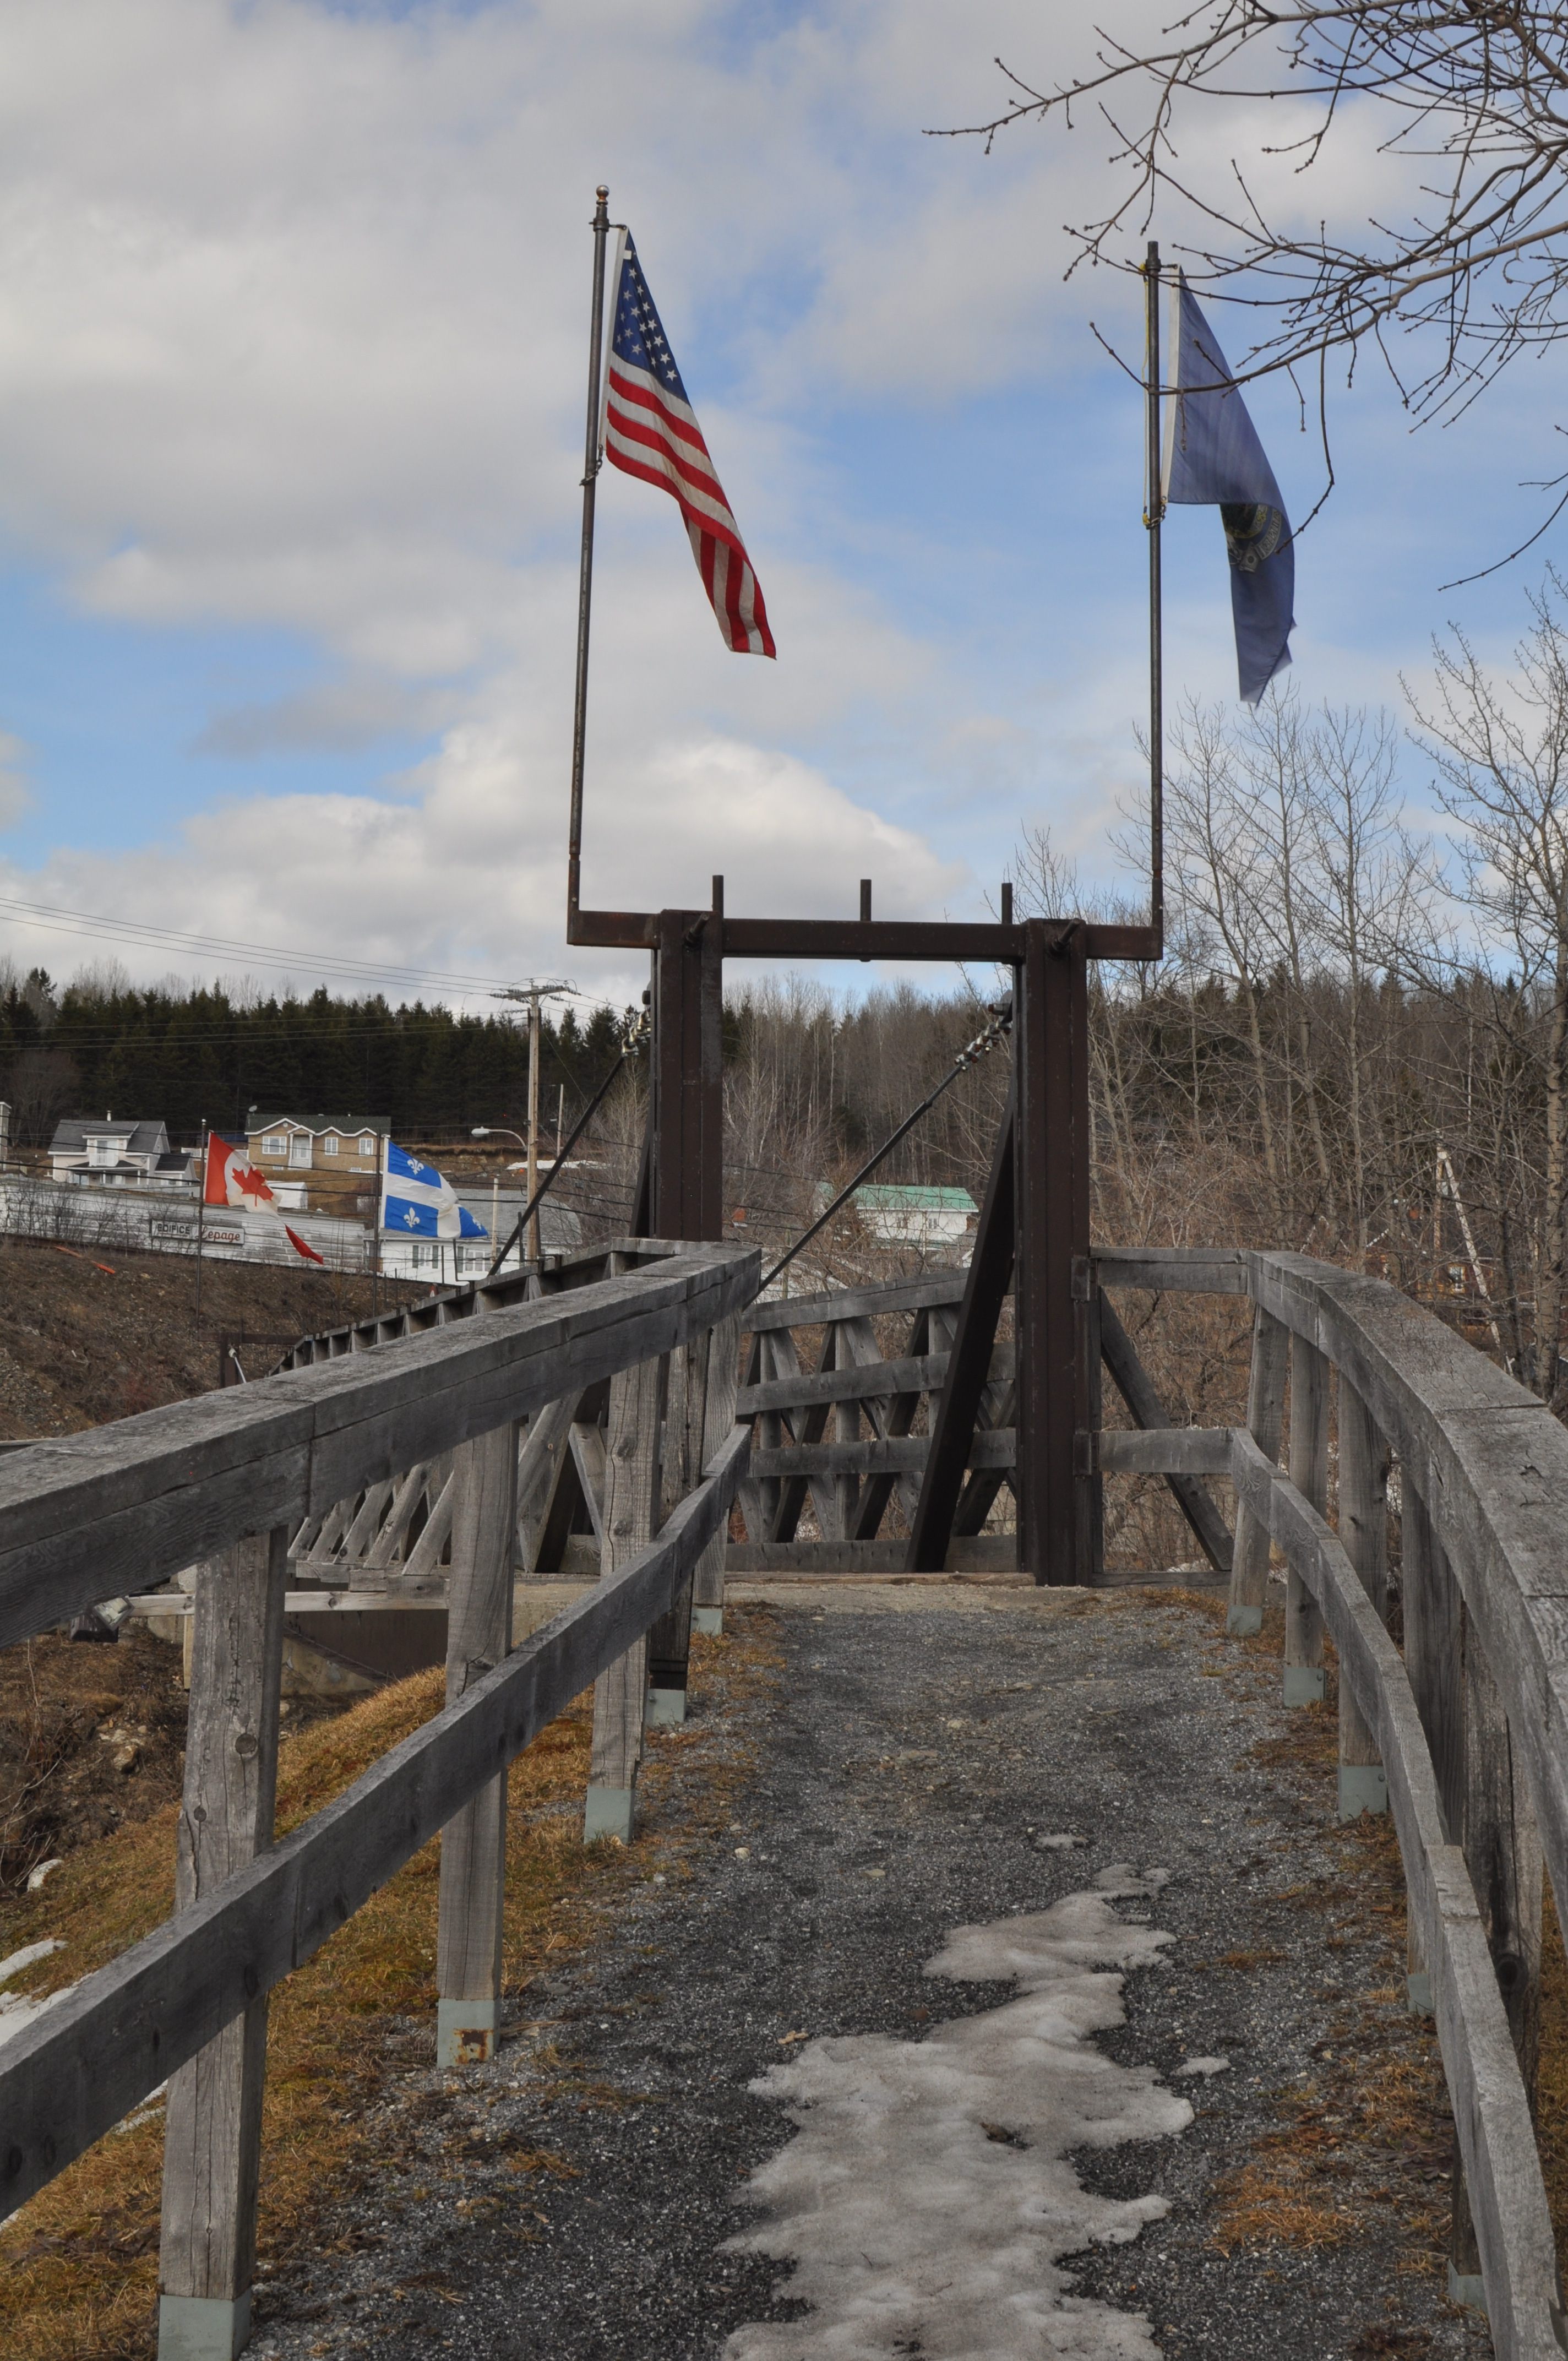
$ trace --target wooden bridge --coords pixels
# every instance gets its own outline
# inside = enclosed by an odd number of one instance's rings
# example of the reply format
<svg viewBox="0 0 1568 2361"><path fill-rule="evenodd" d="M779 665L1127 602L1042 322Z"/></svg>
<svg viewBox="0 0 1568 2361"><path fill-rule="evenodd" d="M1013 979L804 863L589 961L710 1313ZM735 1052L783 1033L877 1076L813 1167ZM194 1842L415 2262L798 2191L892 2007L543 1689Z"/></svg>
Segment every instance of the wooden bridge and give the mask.
<svg viewBox="0 0 1568 2361"><path fill-rule="evenodd" d="M437 2058L455 2070L489 2058L499 2031L505 1766L591 1681L596 1707L585 1832L631 1836L644 1720L680 1713L692 1615L718 1623L726 1570L879 1574L927 1557L937 1494L945 1563L999 1570L1015 1562L1015 1360L992 1318L982 1368L961 1347L984 1268L816 1299L757 1303L758 1257L734 1247L636 1238L550 1271L467 1289L301 1345L273 1378L8 1455L0 1470L0 1640L15 1643L117 1590L140 1592L196 1561L190 1730L173 1918L40 2015L0 2051L0 2191L9 2214L168 2080L159 2347L166 2359L237 2354L248 2335L268 1993L441 1830ZM1486 2311L1498 2355L1543 2361L1568 2346L1531 2105L1538 2037L1543 1861L1557 1896L1568 1891L1568 1435L1542 1406L1430 1314L1379 1282L1297 1256L1124 1251L1084 1257L1078 1299L1135 1426L1077 1432L1072 1476L1093 1509L1105 1473L1167 1477L1213 1563L1229 1565L1231 1630L1260 1630L1274 1551L1285 1569L1285 1701L1321 1698L1325 1633L1340 1657L1340 1810L1391 1812L1409 1885L1411 2004L1434 2015L1457 2128L1452 2291ZM336 1599L391 1605L439 1598L447 1606L447 1708L285 1840L271 1842L284 1612ZM1110 1301L1125 1289L1245 1295L1255 1307L1247 1422L1212 1431L1168 1425ZM516 1568L597 1575L568 1611L513 1649L511 1586ZM1387 1523L1391 1484L1400 1515L1402 1650L1388 1632ZM1234 1490L1234 1535L1208 1488L1218 1478Z"/></svg>

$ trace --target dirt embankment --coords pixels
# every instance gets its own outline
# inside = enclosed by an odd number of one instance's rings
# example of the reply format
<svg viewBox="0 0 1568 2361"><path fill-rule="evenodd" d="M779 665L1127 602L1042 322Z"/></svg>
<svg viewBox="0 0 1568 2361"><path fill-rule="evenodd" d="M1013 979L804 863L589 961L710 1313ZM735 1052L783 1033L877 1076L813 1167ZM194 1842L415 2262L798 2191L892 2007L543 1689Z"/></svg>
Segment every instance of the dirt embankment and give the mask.
<svg viewBox="0 0 1568 2361"><path fill-rule="evenodd" d="M36 1440L80 1431L215 1388L220 1334L254 1339L236 1345L248 1378L265 1371L291 1338L364 1315L373 1308L370 1280L238 1264L204 1266L201 1323L196 1322L194 1265L176 1257L93 1256L37 1242L0 1246L0 1439ZM115 1645L72 1643L51 1633L0 1653L0 1951L5 1950L4 1905L38 1863L150 1815L180 1793L186 1708L178 1653L131 1625ZM382 1304L425 1291L382 1281Z"/></svg>
<svg viewBox="0 0 1568 2361"><path fill-rule="evenodd" d="M195 1263L181 1257L89 1253L44 1243L10 1241L0 1246L0 1439L36 1439L77 1431L203 1392L217 1385L220 1333L243 1333L258 1340L252 1349L237 1346L247 1376L253 1377L275 1362L283 1347L259 1339L308 1334L370 1313L372 1280L307 1269L208 1261L202 1272L202 1317L197 1322ZM378 1284L383 1306L422 1294L426 1290L384 1279Z"/></svg>

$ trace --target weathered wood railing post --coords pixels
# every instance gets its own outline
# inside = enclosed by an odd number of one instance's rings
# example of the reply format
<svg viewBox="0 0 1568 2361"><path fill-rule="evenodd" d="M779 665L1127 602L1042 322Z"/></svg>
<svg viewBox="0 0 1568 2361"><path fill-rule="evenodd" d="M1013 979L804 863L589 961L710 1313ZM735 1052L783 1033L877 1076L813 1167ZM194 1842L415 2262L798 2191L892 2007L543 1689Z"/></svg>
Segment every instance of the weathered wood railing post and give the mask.
<svg viewBox="0 0 1568 2361"><path fill-rule="evenodd" d="M192 1674L182 1805L177 1839L175 1910L187 1909L271 1844L274 1826L282 1631L290 1529L243 1540L199 1567L193 1604ZM159 2361L233 2361L250 2335L268 2004L263 1995L169 2080L159 2257Z"/></svg>
<svg viewBox="0 0 1568 2361"><path fill-rule="evenodd" d="M739 1377L739 1356L741 1320L734 1314L712 1330L708 1360L702 1458L695 1476L695 1482L733 1429ZM715 1637L722 1631L727 1532L717 1534L700 1557L693 1581L693 1621L697 1631Z"/></svg>
<svg viewBox="0 0 1568 2361"><path fill-rule="evenodd" d="M437 2065L450 2069L491 2061L499 2042L508 1782L503 1771L442 1830L437 1960ZM460 1445L455 1455L445 1697L449 1705L510 1652L513 1573L517 1523L518 1432L512 1422Z"/></svg>
<svg viewBox="0 0 1568 2361"><path fill-rule="evenodd" d="M1506 1714L1468 1610L1460 1603L1462 1842L1526 2091L1534 2114L1539 2059L1543 1862L1539 1836L1521 1767L1516 1762ZM1452 2301L1486 2308L1479 2250L1456 2139L1453 2172L1453 2204L1448 2289Z"/></svg>
<svg viewBox="0 0 1568 2361"><path fill-rule="evenodd" d="M1320 1515L1327 1507L1329 1364L1324 1355L1304 1338L1292 1332L1289 1349L1289 1479ZM1292 1570L1288 1573L1284 1648L1283 1702L1289 1707L1321 1702L1326 1691L1321 1617L1302 1576Z"/></svg>
<svg viewBox="0 0 1568 2361"><path fill-rule="evenodd" d="M669 1356L620 1372L610 1380L600 1578L619 1569L651 1540L657 1526L661 1495L660 1439L667 1395ZM590 1770L584 1824L585 1842L609 1835L629 1842L634 1833L636 1780L641 1756L646 1704L648 1643L644 1635L596 1681Z"/></svg>
<svg viewBox="0 0 1568 2361"><path fill-rule="evenodd" d="M1387 1511L1389 1452L1365 1404L1342 1371L1338 1382L1339 1538L1381 1621L1387 1621ZM1363 1812L1387 1813L1387 1784L1376 1742L1360 1714L1343 1668L1339 1686L1338 1811L1341 1821L1354 1819Z"/></svg>
<svg viewBox="0 0 1568 2361"><path fill-rule="evenodd" d="M1449 1841L1459 1842L1463 1825L1462 1609L1458 1589L1408 1467L1401 1467L1401 1593L1406 1670L1425 1734ZM1411 1914L1407 1991L1409 2005L1416 2014L1433 2014L1430 1968L1422 1954Z"/></svg>
<svg viewBox="0 0 1568 2361"><path fill-rule="evenodd" d="M1255 1312L1246 1427L1266 1457L1277 1461L1280 1445L1288 1362L1288 1331L1260 1304ZM1253 1636L1261 1630L1266 1596L1270 1540L1266 1526L1244 1504L1238 1506L1226 1630L1237 1636Z"/></svg>

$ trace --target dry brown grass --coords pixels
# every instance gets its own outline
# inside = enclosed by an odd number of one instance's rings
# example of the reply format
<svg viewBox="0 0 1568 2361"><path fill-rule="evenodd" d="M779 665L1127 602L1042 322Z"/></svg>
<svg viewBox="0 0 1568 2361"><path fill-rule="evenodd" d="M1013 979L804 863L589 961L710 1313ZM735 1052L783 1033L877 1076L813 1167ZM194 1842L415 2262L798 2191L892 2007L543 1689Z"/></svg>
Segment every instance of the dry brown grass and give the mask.
<svg viewBox="0 0 1568 2361"><path fill-rule="evenodd" d="M306 2224L320 2243L323 2191L350 2196L397 2147L378 2103L399 2067L428 2064L433 2032L438 1846L433 1841L272 1996L258 2238L261 2263L297 2246ZM587 1777L588 1700L581 1699L516 1762L510 1773L505 1961L506 1990L520 1993L552 1959L587 1943L627 1887L658 1863L678 1872L682 1848L724 1821L749 1760L728 1713L772 1677L765 1614L738 1637L694 1643L694 1684L708 1710L700 1723L653 1736L641 1788L655 1833L633 1849L580 1843L580 1808ZM154 2351L162 2109L134 2117L82 2157L0 2231L0 2348L10 2361L142 2361ZM9 1931L17 1946L50 1933L68 1946L30 1979L33 1990L53 1989L109 1960L167 1917L171 1904L174 1807L78 1852ZM284 1746L280 1784L280 1832L299 1825L440 1708L444 1675L432 1670L390 1687ZM680 1826L659 1833L660 1806L679 1779ZM556 2170L560 2160L542 2153L510 2158L519 2172Z"/></svg>

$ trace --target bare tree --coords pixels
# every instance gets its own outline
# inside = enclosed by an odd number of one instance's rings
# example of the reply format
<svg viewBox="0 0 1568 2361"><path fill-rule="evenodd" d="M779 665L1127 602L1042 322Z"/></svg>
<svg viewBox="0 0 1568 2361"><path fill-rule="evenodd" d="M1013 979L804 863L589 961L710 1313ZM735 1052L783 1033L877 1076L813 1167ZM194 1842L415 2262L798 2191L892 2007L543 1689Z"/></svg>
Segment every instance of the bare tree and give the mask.
<svg viewBox="0 0 1568 2361"><path fill-rule="evenodd" d="M1461 851L1471 904L1488 936L1518 961L1517 983L1495 1004L1517 1049L1532 1005L1544 1019L1539 1050L1544 1156L1536 1290L1536 1388L1557 1409L1568 1400L1559 1345L1568 1272L1568 628L1559 608L1564 586L1552 575L1531 598L1535 625L1516 650L1517 673L1501 686L1492 679L1461 633L1436 648L1436 699L1417 716L1438 770L1441 800L1464 831Z"/></svg>
<svg viewBox="0 0 1568 2361"><path fill-rule="evenodd" d="M1225 285L1245 280L1234 298L1259 308L1262 330L1243 377L1307 364L1318 370L1332 350L1376 343L1411 408L1423 416L1453 415L1519 354L1556 344L1568 329L1568 261L1558 244L1568 228L1568 19L1561 6L1455 0L1303 0L1272 8L1256 0L1201 0L1152 43L1102 27L1093 71L1063 84L1026 78L999 60L1014 93L998 115L966 129L987 139L1025 121L1097 112L1112 133L1124 186L1106 214L1074 227L1081 258L1127 269L1126 234L1147 228L1162 191L1199 226L1187 253L1195 272ZM1344 236L1332 229L1335 144L1351 138L1409 166L1407 196ZM1294 136L1236 157L1218 181L1214 106L1256 127L1265 100L1288 102ZM1286 216L1269 212L1259 184L1272 157L1289 159ZM1426 331L1426 357L1409 371L1397 366L1389 341L1396 331ZM1307 225L1300 181L1317 166L1329 183L1316 225Z"/></svg>

